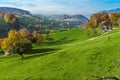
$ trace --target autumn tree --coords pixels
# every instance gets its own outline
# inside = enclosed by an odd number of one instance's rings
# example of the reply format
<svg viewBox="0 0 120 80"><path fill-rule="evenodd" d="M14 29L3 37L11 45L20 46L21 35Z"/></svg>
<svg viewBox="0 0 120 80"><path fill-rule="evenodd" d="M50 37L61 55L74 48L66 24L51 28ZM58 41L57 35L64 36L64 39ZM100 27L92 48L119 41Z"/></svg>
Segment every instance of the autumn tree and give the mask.
<svg viewBox="0 0 120 80"><path fill-rule="evenodd" d="M90 27L97 27L98 25L98 24L95 17L90 17L92 18L88 21L87 25Z"/></svg>
<svg viewBox="0 0 120 80"><path fill-rule="evenodd" d="M44 40L44 37L36 31L32 31L34 32L32 33L28 30L25 28L21 29L19 31L13 30L12 30L8 32L8 37L3 40L1 44L1 46L2 50L6 53L5 54L17 53L21 55L23 57L22 55L25 51L30 50L31 50L32 42L40 42Z"/></svg>
<svg viewBox="0 0 120 80"><path fill-rule="evenodd" d="M28 30L25 29L23 29L17 32L16 30L12 30L8 32L8 37L3 40L1 44L1 48L2 48L2 50L5 52L5 54L8 54L8 53L11 54L11 52L16 52L16 49L17 49L17 53L18 53L18 46L21 46L24 47L25 46L26 47L25 50L28 50L26 48L30 46L28 46L28 41L31 42L29 39L30 34ZM22 48L19 50L19 54L22 56L21 54L24 53L24 49ZM18 45L18 43L20 44ZM15 46L17 47L15 48ZM26 47L27 44L27 47ZM31 45L32 46L32 44ZM28 40L28 41L27 40ZM26 42L26 43L25 43ZM29 45L30 45L30 44Z"/></svg>
<svg viewBox="0 0 120 80"><path fill-rule="evenodd" d="M7 38L6 38L2 41L1 45L2 51L3 49L5 53L9 51L8 50L11 45L10 40Z"/></svg>
<svg viewBox="0 0 120 80"><path fill-rule="evenodd" d="M93 27L91 28L97 27L100 22L100 14L98 13L93 15L92 15L88 21L87 23L87 27Z"/></svg>
<svg viewBox="0 0 120 80"><path fill-rule="evenodd" d="M19 29L19 23L17 19L13 14L7 13L4 15L4 18L5 22L6 22L11 25L14 29Z"/></svg>
<svg viewBox="0 0 120 80"><path fill-rule="evenodd" d="M119 25L120 13L110 13L110 21L111 21L113 25L118 26Z"/></svg>
<svg viewBox="0 0 120 80"><path fill-rule="evenodd" d="M108 13L104 12L99 15L101 16L99 16L101 21L109 21L109 17Z"/></svg>
<svg viewBox="0 0 120 80"><path fill-rule="evenodd" d="M20 40L14 43L13 46L10 47L8 52L11 53L18 53L23 59L23 55L22 54L26 52L28 52L32 50L32 45L31 41L30 41L26 39L22 39L24 40Z"/></svg>
<svg viewBox="0 0 120 80"><path fill-rule="evenodd" d="M106 12L102 13L99 13L93 14L90 18L87 23L87 27L92 27L93 28L98 27L101 22L104 21L109 21L109 17L108 13L104 13Z"/></svg>
<svg viewBox="0 0 120 80"><path fill-rule="evenodd" d="M11 45L18 40L17 35L18 37L17 32L16 30L12 30L8 32L8 38L10 42Z"/></svg>
<svg viewBox="0 0 120 80"><path fill-rule="evenodd" d="M36 42L40 42L43 41L44 37L43 39L43 36L36 31L33 31L32 35L34 36L32 37L36 39Z"/></svg>
<svg viewBox="0 0 120 80"><path fill-rule="evenodd" d="M4 49L5 54L8 53L9 50L12 45L13 47L13 44L17 41L18 41L17 35L18 37L17 32L16 30L12 30L8 32L8 38L3 39L2 44L1 42L1 47L3 51Z"/></svg>
<svg viewBox="0 0 120 80"><path fill-rule="evenodd" d="M1 49L1 45L4 39L2 37L0 40L0 47Z"/></svg>
<svg viewBox="0 0 120 80"><path fill-rule="evenodd" d="M29 30L25 28L23 28L19 30L18 33L20 36L18 36L22 39L26 39L25 38L29 39L31 34Z"/></svg>
<svg viewBox="0 0 120 80"><path fill-rule="evenodd" d="M119 28L120 26L120 20L119 18L118 23L117 21Z"/></svg>

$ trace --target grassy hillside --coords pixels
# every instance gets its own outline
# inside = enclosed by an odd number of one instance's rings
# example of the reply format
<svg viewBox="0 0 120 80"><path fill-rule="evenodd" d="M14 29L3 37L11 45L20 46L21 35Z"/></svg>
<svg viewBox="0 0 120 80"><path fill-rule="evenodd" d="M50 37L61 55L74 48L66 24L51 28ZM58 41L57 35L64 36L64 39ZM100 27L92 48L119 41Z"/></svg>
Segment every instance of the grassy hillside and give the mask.
<svg viewBox="0 0 120 80"><path fill-rule="evenodd" d="M47 40L38 44L34 44L37 46L41 45L42 46L53 46L57 45L55 46L69 43L71 43L79 41L83 41L88 39L91 38L86 35L86 30L84 29L72 29L67 31L61 32L60 32L48 34L48 35L55 40L51 41L47 41ZM65 40L61 40L60 41L61 37L65 36L68 38ZM46 36L46 35L47 34L43 35Z"/></svg>
<svg viewBox="0 0 120 80"><path fill-rule="evenodd" d="M79 31L75 30L72 30L73 34L68 38L71 39L78 39L73 43L69 43L65 45L61 45L49 47L48 44L46 47L44 44L44 47L39 44L39 46L37 45L33 45L33 50L31 53L24 55L25 57L26 58L22 59L17 55L12 55L8 57L6 57L0 56L0 80L97 80L97 78L105 76L119 76L120 78L120 50L119 52L120 44L120 33L117 31L113 31L109 34L103 35L99 37L87 40L85 39L87 38L80 38L84 36L78 34ZM59 36L64 35L70 36L69 31L67 32L60 33L56 34L51 35L59 40ZM76 33L76 37L75 35Z"/></svg>
<svg viewBox="0 0 120 80"><path fill-rule="evenodd" d="M56 39L54 40L58 40L63 36L67 36L69 40L73 40L71 39L78 40L84 40L88 38L86 34L86 30L82 29L72 29L67 31L56 33L54 33L50 36Z"/></svg>
<svg viewBox="0 0 120 80"><path fill-rule="evenodd" d="M71 43L79 42L87 40L96 36L102 35L102 33L97 32L96 35L94 35L92 30L91 29L90 36L87 35L87 32L88 30L80 28L76 28L78 29L74 28L67 31L54 33L48 34L46 35L48 35L55 40L51 41L45 41L38 44L35 44L39 46L39 45L43 46L41 45L45 46L43 45L48 46L46 45L50 46L54 46L57 45L55 46L59 45ZM118 30L114 30L109 33L110 34L116 32L118 32ZM65 40L61 40L62 37L65 37L66 35L67 39ZM44 36L46 36L45 34Z"/></svg>

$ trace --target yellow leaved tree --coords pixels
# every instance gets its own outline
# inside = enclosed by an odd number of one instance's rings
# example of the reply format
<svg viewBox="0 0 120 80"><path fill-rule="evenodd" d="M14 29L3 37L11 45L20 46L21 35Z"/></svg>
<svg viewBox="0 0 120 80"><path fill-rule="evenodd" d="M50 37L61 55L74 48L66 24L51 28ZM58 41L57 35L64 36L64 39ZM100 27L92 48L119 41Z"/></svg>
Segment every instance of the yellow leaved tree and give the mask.
<svg viewBox="0 0 120 80"><path fill-rule="evenodd" d="M33 36L36 40L36 42L40 42L44 40L43 36L36 31L33 31L32 36L33 34Z"/></svg>

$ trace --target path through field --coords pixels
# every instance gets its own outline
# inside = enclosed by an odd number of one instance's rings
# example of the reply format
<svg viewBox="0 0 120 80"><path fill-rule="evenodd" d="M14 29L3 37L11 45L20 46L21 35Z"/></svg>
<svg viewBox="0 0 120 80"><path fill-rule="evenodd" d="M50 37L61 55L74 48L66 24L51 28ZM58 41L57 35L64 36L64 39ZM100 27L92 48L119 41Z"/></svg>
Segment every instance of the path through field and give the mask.
<svg viewBox="0 0 120 80"><path fill-rule="evenodd" d="M86 41L76 42L76 43L70 43L70 44L60 45L60 46L72 46L72 45L77 45L88 41L94 40L102 37L107 37L113 35L113 34L116 34L119 33L118 31L117 33L108 34L110 31L105 33L105 34L96 37L98 37L90 38L91 39L85 40ZM116 29L116 28L115 28ZM107 34L108 34L108 35Z"/></svg>

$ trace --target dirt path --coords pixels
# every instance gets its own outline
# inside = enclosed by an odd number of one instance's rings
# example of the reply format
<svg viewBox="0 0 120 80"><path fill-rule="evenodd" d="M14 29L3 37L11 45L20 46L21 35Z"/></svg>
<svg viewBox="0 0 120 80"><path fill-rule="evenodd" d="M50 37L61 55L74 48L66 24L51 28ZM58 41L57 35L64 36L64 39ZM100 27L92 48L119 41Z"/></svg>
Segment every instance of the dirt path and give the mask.
<svg viewBox="0 0 120 80"><path fill-rule="evenodd" d="M77 45L85 42L94 40L99 38L104 37L110 36L114 34L118 34L120 32L114 33L107 35L109 32L106 32L105 34L92 38L89 39L84 41L74 43L62 45L59 46L68 46Z"/></svg>

